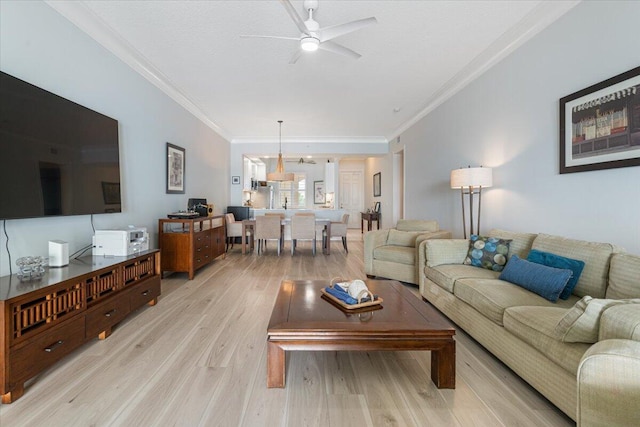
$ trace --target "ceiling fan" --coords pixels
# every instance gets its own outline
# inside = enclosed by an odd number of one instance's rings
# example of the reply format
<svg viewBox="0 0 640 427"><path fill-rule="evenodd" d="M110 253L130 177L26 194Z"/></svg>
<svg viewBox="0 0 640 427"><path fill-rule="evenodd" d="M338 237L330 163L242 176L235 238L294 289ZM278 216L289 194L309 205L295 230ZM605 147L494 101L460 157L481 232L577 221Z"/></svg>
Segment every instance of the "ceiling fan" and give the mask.
<svg viewBox="0 0 640 427"><path fill-rule="evenodd" d="M306 160L302 157L297 160L287 160L286 162L290 163L307 164L316 164L316 161L312 159Z"/></svg>
<svg viewBox="0 0 640 427"><path fill-rule="evenodd" d="M318 7L318 0L304 0L304 8L308 13L308 19L304 22L289 0L280 0L280 1L302 34L298 38L292 37L273 36L267 35L242 35L241 37L273 38L278 39L295 40L299 40L299 46L288 63L295 64L299 58L303 51L315 51L320 49L339 54L355 59L359 59L361 55L354 51L331 40L378 22L375 17L366 18L342 24L320 28L318 22L313 19L313 13Z"/></svg>

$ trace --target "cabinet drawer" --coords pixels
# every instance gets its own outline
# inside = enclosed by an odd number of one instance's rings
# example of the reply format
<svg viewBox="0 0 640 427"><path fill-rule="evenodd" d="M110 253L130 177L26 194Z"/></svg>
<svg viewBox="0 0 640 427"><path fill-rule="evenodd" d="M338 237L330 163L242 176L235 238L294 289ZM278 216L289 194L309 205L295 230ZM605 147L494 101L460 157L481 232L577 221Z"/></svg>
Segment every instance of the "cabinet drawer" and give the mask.
<svg viewBox="0 0 640 427"><path fill-rule="evenodd" d="M49 330L31 338L27 344L15 351L11 351L10 370L10 385L20 383L30 378L53 364L82 344L85 340L85 318L83 314L75 318Z"/></svg>
<svg viewBox="0 0 640 427"><path fill-rule="evenodd" d="M125 294L123 295L115 295L109 300L105 301L97 307L88 312L85 317L86 338L90 339L96 337L102 332L107 330L125 318L130 311L129 306L129 297Z"/></svg>
<svg viewBox="0 0 640 427"><path fill-rule="evenodd" d="M156 298L160 295L161 291L160 280L158 279L153 279L135 286L135 288L131 289L129 293L130 310L132 311L143 305Z"/></svg>

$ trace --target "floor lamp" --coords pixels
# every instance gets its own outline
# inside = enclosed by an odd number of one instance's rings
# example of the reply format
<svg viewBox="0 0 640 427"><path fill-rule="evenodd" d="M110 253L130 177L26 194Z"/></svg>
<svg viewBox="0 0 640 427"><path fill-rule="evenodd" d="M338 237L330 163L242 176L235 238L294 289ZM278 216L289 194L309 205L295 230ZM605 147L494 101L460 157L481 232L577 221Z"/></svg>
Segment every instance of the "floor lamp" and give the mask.
<svg viewBox="0 0 640 427"><path fill-rule="evenodd" d="M473 205L474 194L478 194L477 233L480 233L480 222L481 200L482 188L492 187L492 168L476 167L472 168L470 167L452 170L450 177L451 189L460 189L462 206L462 217L464 236L465 240L467 237L466 228L464 194L469 194L469 225L470 235L474 234Z"/></svg>

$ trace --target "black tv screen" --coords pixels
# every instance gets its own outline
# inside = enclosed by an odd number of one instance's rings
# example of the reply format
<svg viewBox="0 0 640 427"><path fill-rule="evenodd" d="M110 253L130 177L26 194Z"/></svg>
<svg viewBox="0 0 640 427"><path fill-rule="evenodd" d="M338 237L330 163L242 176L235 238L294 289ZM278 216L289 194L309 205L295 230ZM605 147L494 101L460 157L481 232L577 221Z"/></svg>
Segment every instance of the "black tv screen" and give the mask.
<svg viewBox="0 0 640 427"><path fill-rule="evenodd" d="M116 120L23 81L0 71L0 219L8 219L121 212L118 124Z"/></svg>

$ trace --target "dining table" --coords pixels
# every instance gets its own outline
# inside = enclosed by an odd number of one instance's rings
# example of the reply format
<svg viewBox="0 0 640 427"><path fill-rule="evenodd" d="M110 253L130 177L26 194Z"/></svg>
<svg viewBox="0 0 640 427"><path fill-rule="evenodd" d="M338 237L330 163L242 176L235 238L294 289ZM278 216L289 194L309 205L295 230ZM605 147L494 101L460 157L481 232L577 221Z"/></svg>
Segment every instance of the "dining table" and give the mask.
<svg viewBox="0 0 640 427"><path fill-rule="evenodd" d="M250 234L249 245L250 246L249 250L253 252L254 244L254 239L256 222L255 218L242 220L242 236L246 236L242 240L242 253L243 255L247 253L247 243L246 238L248 232ZM322 249L323 254L330 255L331 225L331 220L324 218L315 218L316 225L323 225L326 233L326 239L321 239L324 243ZM291 218L283 218L281 222L282 227L291 225Z"/></svg>

